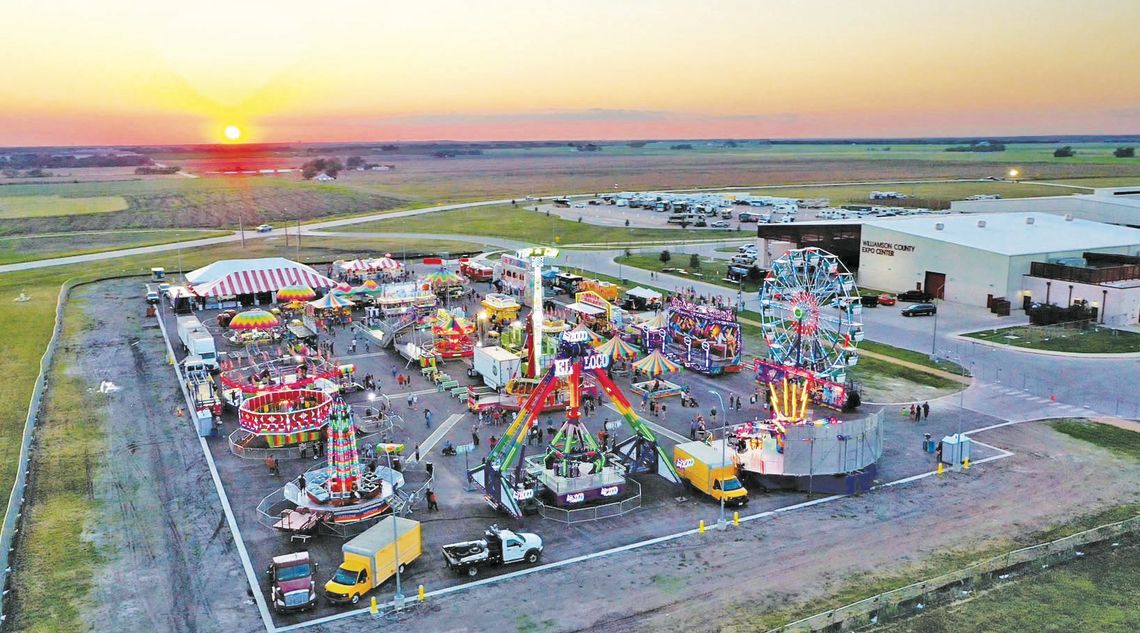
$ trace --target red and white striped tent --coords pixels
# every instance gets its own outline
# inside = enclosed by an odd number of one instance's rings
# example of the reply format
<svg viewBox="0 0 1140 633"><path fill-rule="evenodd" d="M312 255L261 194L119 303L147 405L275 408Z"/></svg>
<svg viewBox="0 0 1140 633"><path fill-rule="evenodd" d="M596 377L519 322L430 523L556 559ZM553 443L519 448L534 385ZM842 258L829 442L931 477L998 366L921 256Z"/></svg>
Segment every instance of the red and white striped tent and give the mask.
<svg viewBox="0 0 1140 633"><path fill-rule="evenodd" d="M219 297L255 293L274 292L288 286L302 284L314 289L325 289L335 287L336 281L318 273L311 267L283 258L222 260L186 274L188 286L194 295L202 297Z"/></svg>

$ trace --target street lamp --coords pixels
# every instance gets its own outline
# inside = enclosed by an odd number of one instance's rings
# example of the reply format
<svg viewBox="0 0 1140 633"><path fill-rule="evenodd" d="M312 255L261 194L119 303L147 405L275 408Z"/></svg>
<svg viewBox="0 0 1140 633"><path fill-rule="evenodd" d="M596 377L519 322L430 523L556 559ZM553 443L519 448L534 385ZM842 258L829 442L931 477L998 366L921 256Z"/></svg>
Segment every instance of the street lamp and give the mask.
<svg viewBox="0 0 1140 633"><path fill-rule="evenodd" d="M1008 172L1008 178L1016 180L1020 175L1020 171L1015 168L1011 168Z"/></svg>
<svg viewBox="0 0 1140 633"><path fill-rule="evenodd" d="M728 413L724 406L721 395L716 390L710 389L709 393L717 397L720 409L724 414L724 419L721 436L722 450L722 458L721 467L723 468L726 460L727 430L727 422ZM722 482L722 488L720 498L720 512L717 525L719 529L723 530L726 528L725 505L725 494L724 485Z"/></svg>
<svg viewBox="0 0 1140 633"><path fill-rule="evenodd" d="M393 600L397 610L402 609L405 597L402 593L400 561L398 546L399 537L397 515L394 507L389 500L389 507L391 511L391 516L393 520L393 550L396 575L396 586ZM391 451L384 450L388 462L389 474L395 472L392 466ZM392 485L392 496L395 497L395 489L394 484L389 483Z"/></svg>

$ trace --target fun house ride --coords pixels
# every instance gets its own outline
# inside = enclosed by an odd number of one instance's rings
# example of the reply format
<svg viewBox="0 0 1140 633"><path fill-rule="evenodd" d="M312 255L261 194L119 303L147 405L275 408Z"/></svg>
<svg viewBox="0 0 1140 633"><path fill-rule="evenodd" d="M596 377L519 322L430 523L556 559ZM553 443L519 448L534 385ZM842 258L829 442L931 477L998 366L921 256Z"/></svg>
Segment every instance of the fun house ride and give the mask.
<svg viewBox="0 0 1140 633"><path fill-rule="evenodd" d="M563 336L558 355L498 442L479 465L468 471L468 479L481 491L490 505L517 518L522 516L522 503L535 498L560 507L575 507L595 501L614 501L624 493L626 476L638 473L655 473L676 484L681 482L670 458L659 445L655 436L636 414L626 398L607 375L609 357L595 353L583 333L568 332ZM631 436L607 448L594 441L581 418L583 377L590 375L611 401L632 432ZM564 424L541 455L526 457L527 438L536 424L544 401L557 386L564 383L570 388Z"/></svg>
<svg viewBox="0 0 1140 633"><path fill-rule="evenodd" d="M743 340L735 311L691 303L675 297L668 302L664 336L657 338L661 346L661 350L667 357L688 369L709 375L740 372L743 349Z"/></svg>

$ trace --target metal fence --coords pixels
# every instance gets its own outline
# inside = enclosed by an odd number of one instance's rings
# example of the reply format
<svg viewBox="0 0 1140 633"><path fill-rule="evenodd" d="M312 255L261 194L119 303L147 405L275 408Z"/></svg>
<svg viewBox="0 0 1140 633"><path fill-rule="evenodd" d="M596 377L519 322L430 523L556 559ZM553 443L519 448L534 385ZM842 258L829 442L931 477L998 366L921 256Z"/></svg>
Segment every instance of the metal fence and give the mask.
<svg viewBox="0 0 1140 633"><path fill-rule="evenodd" d="M626 479L627 491L630 485L636 489L636 493L632 496L620 501L607 504L573 509L562 508L545 504L540 501L537 502L538 512L543 518L567 524L581 523L620 516L637 509L641 507L642 499L641 485L633 479Z"/></svg>
<svg viewBox="0 0 1140 633"><path fill-rule="evenodd" d="M1125 535L1134 535L1140 531L1140 515L1120 522L1101 526L1066 537L1014 551L987 559L963 569L893 590L829 611L790 623L768 633L785 633L807 631L843 631L918 614L933 605L950 602L962 596L1024 575L1032 571L1070 560L1083 554L1077 548L1099 543Z"/></svg>
<svg viewBox="0 0 1140 633"><path fill-rule="evenodd" d="M11 575L11 556L22 513L28 479L35 429L43 402L43 396L48 385L48 371L52 364L62 330L63 307L72 289L85 282L75 282L68 280L62 286L58 296L52 335L40 362L40 370L33 388L22 436L16 476L0 530L0 586L3 590L0 594L0 629L6 618L6 605L3 600L9 595Z"/></svg>

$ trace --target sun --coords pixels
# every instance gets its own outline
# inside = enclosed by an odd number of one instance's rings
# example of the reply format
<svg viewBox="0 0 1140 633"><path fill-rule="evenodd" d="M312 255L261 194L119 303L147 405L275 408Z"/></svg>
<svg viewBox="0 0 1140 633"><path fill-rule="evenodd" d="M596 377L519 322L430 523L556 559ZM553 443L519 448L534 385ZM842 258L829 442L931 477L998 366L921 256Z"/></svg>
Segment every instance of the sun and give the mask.
<svg viewBox="0 0 1140 633"><path fill-rule="evenodd" d="M224 129L223 133L225 138L228 140L233 141L239 140L242 134L241 130L238 126L234 125L227 125Z"/></svg>

